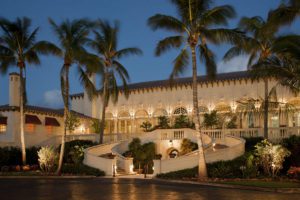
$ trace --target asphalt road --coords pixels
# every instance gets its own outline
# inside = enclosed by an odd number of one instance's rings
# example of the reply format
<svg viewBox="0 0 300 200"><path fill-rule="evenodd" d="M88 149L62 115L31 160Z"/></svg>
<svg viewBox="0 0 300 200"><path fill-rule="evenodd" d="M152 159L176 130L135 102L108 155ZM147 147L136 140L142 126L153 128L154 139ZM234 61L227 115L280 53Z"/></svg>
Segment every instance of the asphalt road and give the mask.
<svg viewBox="0 0 300 200"><path fill-rule="evenodd" d="M154 199L165 200L199 199L200 200L247 200L300 200L300 194L287 194L267 192L261 192L245 190L228 189L188 184L168 183L154 180L132 179L115 179L103 178L53 179L36 179L32 178L18 179L12 179L0 178L0 200L23 200L28 199L32 200L43 199L54 199L65 200L70 199L81 200L86 199L90 200L95 199L99 200L103 199L107 200L111 199L118 200L150 200Z"/></svg>

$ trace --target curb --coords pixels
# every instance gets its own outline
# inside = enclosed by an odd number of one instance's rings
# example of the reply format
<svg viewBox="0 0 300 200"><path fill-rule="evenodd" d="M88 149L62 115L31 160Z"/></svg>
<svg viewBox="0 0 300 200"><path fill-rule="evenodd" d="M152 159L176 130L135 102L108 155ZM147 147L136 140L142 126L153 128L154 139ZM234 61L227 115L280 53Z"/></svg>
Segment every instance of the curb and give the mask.
<svg viewBox="0 0 300 200"><path fill-rule="evenodd" d="M300 188L267 188L259 187L247 186L229 185L213 183L199 182L190 181L172 180L167 180L155 178L153 180L160 182L170 183L174 183L187 184L204 186L215 187L233 189L248 190L266 192L274 192L281 193L296 194L300 194Z"/></svg>
<svg viewBox="0 0 300 200"><path fill-rule="evenodd" d="M100 177L92 176L0 176L0 180L3 179L87 179L94 178L98 178Z"/></svg>

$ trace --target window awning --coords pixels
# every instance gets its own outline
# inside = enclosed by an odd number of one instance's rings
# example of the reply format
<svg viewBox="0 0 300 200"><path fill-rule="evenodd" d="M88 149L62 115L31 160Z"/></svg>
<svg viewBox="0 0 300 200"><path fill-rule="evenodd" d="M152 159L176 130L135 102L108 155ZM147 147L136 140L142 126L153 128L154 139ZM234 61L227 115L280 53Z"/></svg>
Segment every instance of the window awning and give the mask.
<svg viewBox="0 0 300 200"><path fill-rule="evenodd" d="M56 118L48 117L46 117L45 120L45 126L60 126L60 125Z"/></svg>
<svg viewBox="0 0 300 200"><path fill-rule="evenodd" d="M26 113L25 118L25 123L28 124L34 124L38 125L42 124L42 123L39 118L35 115L27 115Z"/></svg>
<svg viewBox="0 0 300 200"><path fill-rule="evenodd" d="M7 117L0 117L0 125L7 125Z"/></svg>

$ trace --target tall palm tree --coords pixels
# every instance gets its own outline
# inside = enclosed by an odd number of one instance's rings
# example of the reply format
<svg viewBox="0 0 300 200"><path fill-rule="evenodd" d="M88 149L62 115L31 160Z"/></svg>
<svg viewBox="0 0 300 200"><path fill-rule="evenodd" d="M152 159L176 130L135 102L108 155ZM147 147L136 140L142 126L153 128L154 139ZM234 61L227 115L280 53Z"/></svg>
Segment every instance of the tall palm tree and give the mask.
<svg viewBox="0 0 300 200"><path fill-rule="evenodd" d="M268 13L268 17L265 21L262 17L257 16L253 17L244 17L240 20L239 25L239 29L247 33L248 33L247 37L244 42L241 42L228 50L224 57L225 61L229 60L236 56L240 55L245 54L249 55L248 67L253 73L254 77L259 78L263 78L264 84L264 137L268 139L268 114L269 102L268 98L269 94L269 84L268 77L270 77L270 73L265 73L266 71L260 67L266 66L262 64L271 56L275 53L277 53L273 51L273 46L278 38L276 36L280 27L284 25L289 24L299 15L299 0L290 0L288 5L284 4L280 5L276 10L272 10ZM257 67L252 67L255 65Z"/></svg>
<svg viewBox="0 0 300 200"><path fill-rule="evenodd" d="M89 42L89 44L97 53L100 59L103 61L104 65L103 71L101 71L101 94L103 102L102 107L102 112L100 126L100 144L103 143L103 139L105 124L105 114L110 98L115 104L118 100L119 88L117 82L117 76L120 77L125 95L128 97L127 83L129 80L129 75L125 67L120 63L119 59L129 55L141 55L142 51L138 48L134 47L118 49L118 45L119 23L115 22L113 26L107 21L98 20L96 25L96 29L94 32L95 36L94 40Z"/></svg>
<svg viewBox="0 0 300 200"><path fill-rule="evenodd" d="M35 28L32 32L31 29L31 20L25 17L23 18L18 18L14 21L10 21L2 18L0 21L0 26L2 31L2 35L0 37L0 70L2 73L6 73L9 67L13 67L17 66L19 68L20 78L20 86L19 90L20 96L20 137L22 153L22 164L25 165L26 163L26 150L25 146L24 125L24 106L25 102L24 98L25 90L25 84L24 71L26 70L27 64L33 64L37 65L40 64L39 54L50 54L48 53L58 54L57 50L54 45L48 42L44 41L36 41L36 36L38 32L39 28Z"/></svg>
<svg viewBox="0 0 300 200"><path fill-rule="evenodd" d="M172 16L161 14L156 14L148 19L148 24L153 30L164 29L176 33L177 35L168 37L158 42L155 53L158 56L173 48L179 49L183 46L179 55L173 61L174 65L170 78L172 79L184 72L189 64L190 54L192 58L192 70L193 106L193 117L197 132L198 130L200 136L198 141L199 145L199 178L203 178L207 177L207 172L203 148L202 136L200 130L200 119L198 107L197 73L196 52L197 47L199 50L199 58L202 63L204 63L207 74L210 77L214 77L216 70L215 58L213 52L209 49L208 44L209 43L219 44L223 42L239 42L240 33L236 31L223 28L212 28L213 26L220 25L227 25L228 19L235 17L235 11L230 5L219 6L211 8L212 0L171 0L171 2L177 9L178 18Z"/></svg>
<svg viewBox="0 0 300 200"><path fill-rule="evenodd" d="M67 134L67 119L70 113L69 106L69 91L70 87L69 82L69 72L71 67L75 66L79 75L81 84L85 87L91 99L96 90L93 84L89 78L89 75L93 72L97 71L101 67L101 63L97 57L87 52L87 51L84 47L88 41L88 35L91 27L91 23L88 20L82 19L70 21L69 20L65 20L59 24L57 24L51 19L48 20L55 34L59 41L59 47L57 47L63 60L63 64L60 72L61 82L61 92L63 97L64 103L64 132L62 138L60 151L59 162L57 172L59 175L62 167L64 151L66 134Z"/></svg>

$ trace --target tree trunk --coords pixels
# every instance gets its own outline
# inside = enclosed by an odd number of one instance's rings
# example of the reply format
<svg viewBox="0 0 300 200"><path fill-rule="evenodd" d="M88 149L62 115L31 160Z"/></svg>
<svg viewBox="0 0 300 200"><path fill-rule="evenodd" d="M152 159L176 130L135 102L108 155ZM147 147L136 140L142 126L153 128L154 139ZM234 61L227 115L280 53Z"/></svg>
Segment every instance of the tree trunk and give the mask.
<svg viewBox="0 0 300 200"><path fill-rule="evenodd" d="M56 172L59 176L61 173L61 169L62 169L65 146L65 143L67 131L67 118L69 114L69 66L66 67L65 82L65 92L63 98L65 99L64 102L64 132L62 136L60 152L59 159L58 167Z"/></svg>
<svg viewBox="0 0 300 200"><path fill-rule="evenodd" d="M207 171L205 158L203 146L202 134L200 128L200 118L199 114L198 97L198 91L197 72L196 59L195 46L193 46L192 48L191 46L192 56L192 61L193 67L192 65L193 77L192 76L193 80L192 86L193 92L193 117L195 124L196 131L199 133L198 144L199 154L198 173L198 178L201 179L207 178Z"/></svg>
<svg viewBox="0 0 300 200"><path fill-rule="evenodd" d="M24 126L24 94L23 96L24 88L24 82L23 71L24 65L20 66L19 65L20 71L20 105L20 138L21 142L22 160L22 164L25 165L26 165L26 150L25 143Z"/></svg>
<svg viewBox="0 0 300 200"><path fill-rule="evenodd" d="M103 95L102 99L103 97L102 113L100 124L100 138L99 143L102 144L103 142L104 133L105 125L105 114L108 101L107 103L107 96L106 98L107 94L107 75L106 73L104 77L105 81L104 79L103 90Z"/></svg>
<svg viewBox="0 0 300 200"><path fill-rule="evenodd" d="M264 138L267 139L268 139L268 118L269 102L269 98L268 83L268 78L264 78L265 92L264 102L265 100L264 105Z"/></svg>

